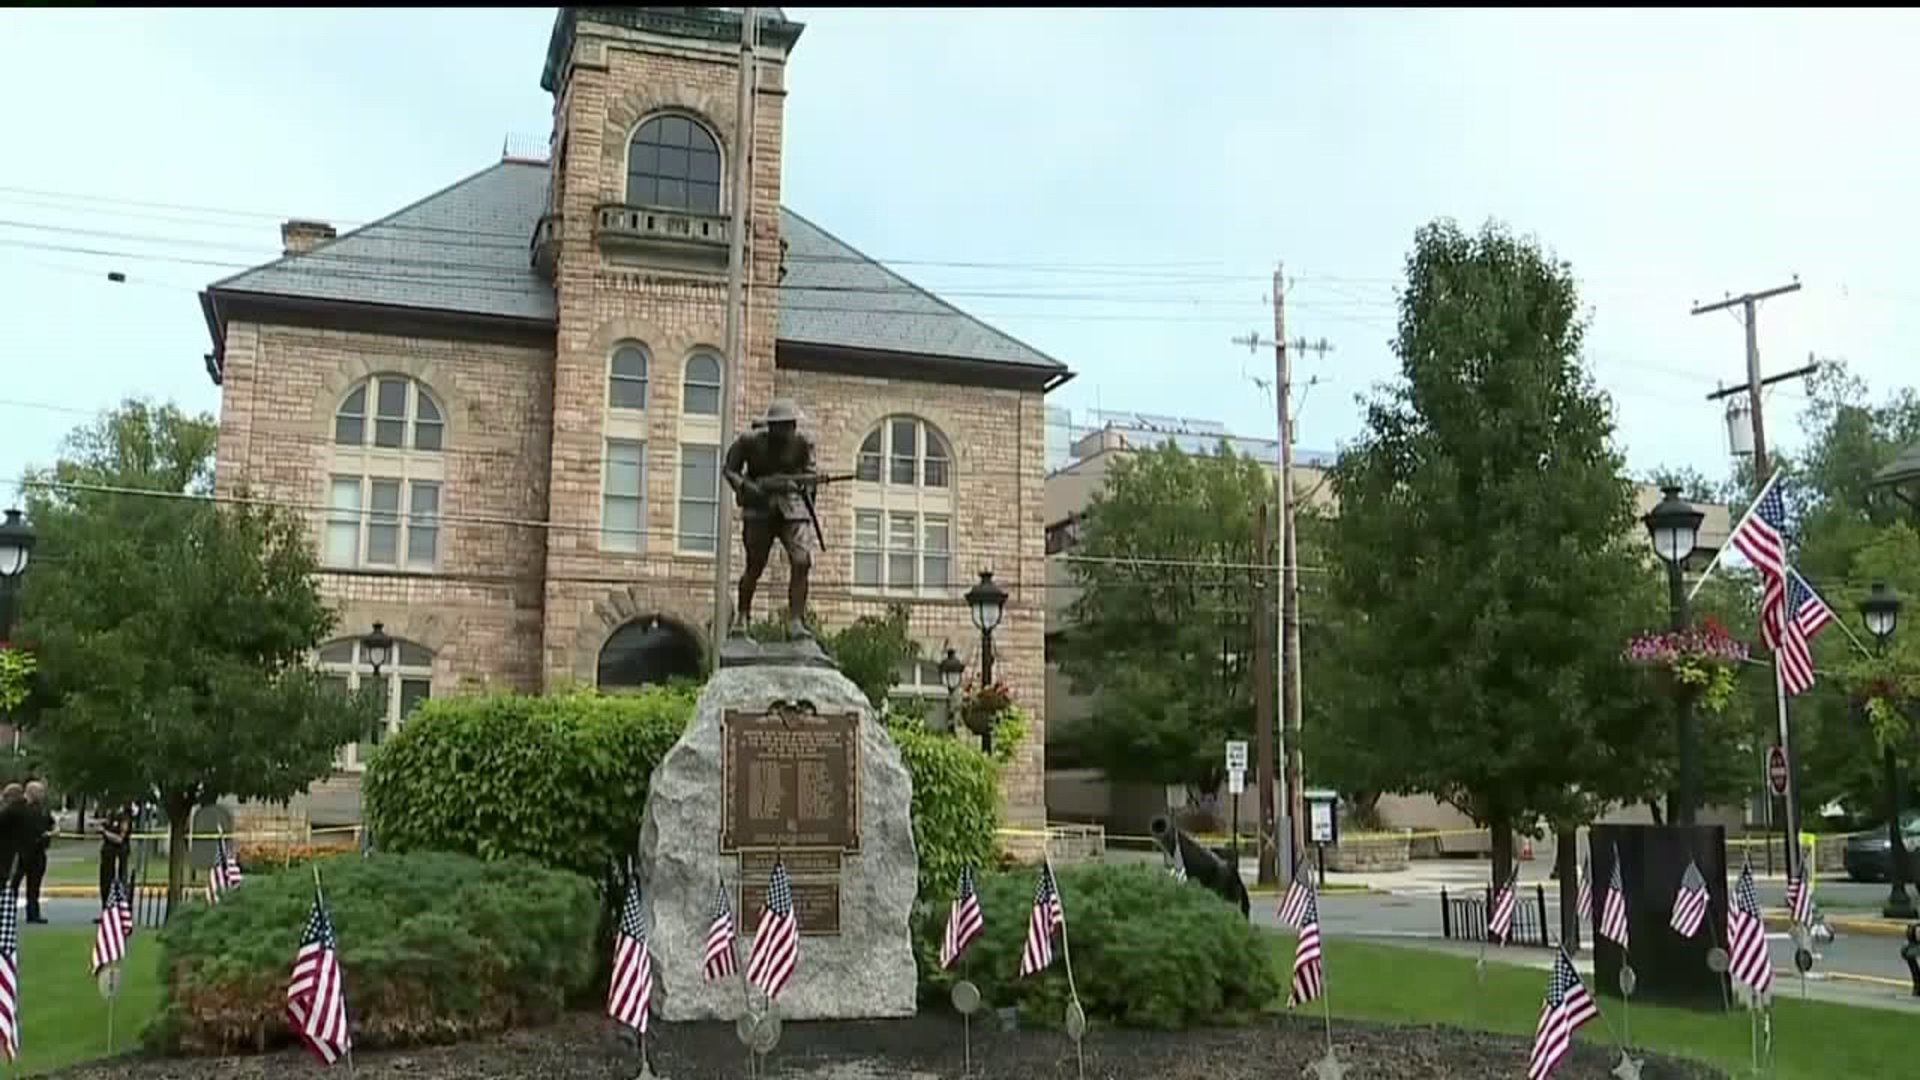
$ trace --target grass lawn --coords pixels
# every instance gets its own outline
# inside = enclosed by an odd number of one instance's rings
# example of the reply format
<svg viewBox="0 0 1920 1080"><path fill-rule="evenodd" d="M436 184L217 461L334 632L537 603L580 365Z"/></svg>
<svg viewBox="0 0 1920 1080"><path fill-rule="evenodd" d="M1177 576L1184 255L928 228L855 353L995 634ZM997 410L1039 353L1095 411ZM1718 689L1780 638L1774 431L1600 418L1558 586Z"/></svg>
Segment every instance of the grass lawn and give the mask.
<svg viewBox="0 0 1920 1080"><path fill-rule="evenodd" d="M1548 972L1488 962L1484 987L1477 984L1472 960L1415 948L1333 939L1326 942L1324 964L1332 1012L1338 1016L1404 1023L1438 1023L1531 1037L1545 991ZM1775 1075L1782 1080L1829 1080L1836 1077L1895 1080L1916 1075L1920 1043L1912 1017L1883 1010L1800 1000L1782 992L1776 979L1774 1022ZM1743 1009L1727 1015L1637 1004L1631 1011L1631 1035L1634 1047L1710 1061L1735 1076L1746 1075L1750 1063L1749 1020ZM1605 1045L1611 1042L1606 1024L1622 1030L1622 1004L1616 999L1595 995L1607 1023L1596 1020L1581 1028L1578 1038ZM1275 959L1284 980L1290 979L1293 949L1292 936L1276 936Z"/></svg>
<svg viewBox="0 0 1920 1080"><path fill-rule="evenodd" d="M21 1073L43 1072L84 1060L105 1056L108 1009L90 972L93 927L23 927L20 961ZM115 1012L114 1047L119 1052L132 1047L159 1003L158 946L150 929L142 928L130 944Z"/></svg>

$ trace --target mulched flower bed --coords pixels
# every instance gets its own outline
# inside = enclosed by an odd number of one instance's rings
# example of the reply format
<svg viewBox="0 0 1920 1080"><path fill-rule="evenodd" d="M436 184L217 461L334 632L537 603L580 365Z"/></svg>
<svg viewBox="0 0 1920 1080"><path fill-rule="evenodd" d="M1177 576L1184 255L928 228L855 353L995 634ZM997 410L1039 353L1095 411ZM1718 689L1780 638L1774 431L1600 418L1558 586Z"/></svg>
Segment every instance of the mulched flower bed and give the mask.
<svg viewBox="0 0 1920 1080"><path fill-rule="evenodd" d="M576 1016L550 1027L457 1046L403 1051L366 1052L356 1057L356 1077L366 1080L514 1080L631 1080L639 1074L638 1057L621 1032L601 1017ZM1085 1043L1085 1076L1099 1080L1245 1080L1296 1077L1325 1051L1320 1022L1287 1018L1251 1027L1183 1032L1093 1031ZM942 1080L961 1075L961 1024L951 1015L930 1015L907 1021L810 1023L789 1025L760 1075L801 1080ZM1529 1040L1442 1028L1414 1028L1335 1022L1334 1043L1351 1080L1510 1080L1525 1073ZM58 1080L234 1080L318 1074L318 1067L298 1051L224 1059L112 1060L53 1073ZM730 1024L660 1025L648 1040L651 1069L662 1080L733 1080L746 1076L745 1055ZM1073 1045L1058 1031L1001 1032L990 1020L974 1024L973 1076L988 1078L1076 1078ZM1581 1043L1556 1074L1556 1080L1609 1080L1617 1053ZM1643 1080L1723 1080L1725 1074L1708 1066L1647 1055Z"/></svg>

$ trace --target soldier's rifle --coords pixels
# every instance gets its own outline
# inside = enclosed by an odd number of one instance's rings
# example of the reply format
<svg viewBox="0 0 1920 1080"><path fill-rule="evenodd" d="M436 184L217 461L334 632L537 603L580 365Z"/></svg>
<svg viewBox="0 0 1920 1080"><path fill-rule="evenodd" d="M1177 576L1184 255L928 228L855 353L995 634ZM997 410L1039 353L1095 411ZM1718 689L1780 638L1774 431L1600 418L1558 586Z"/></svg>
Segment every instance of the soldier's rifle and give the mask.
<svg viewBox="0 0 1920 1080"><path fill-rule="evenodd" d="M752 478L755 485L768 494L782 494L789 491L798 494L807 511L810 525L815 534L820 550L824 551L827 547L817 514L816 497L820 486L851 481L857 478L857 473L833 474L809 472L776 474Z"/></svg>

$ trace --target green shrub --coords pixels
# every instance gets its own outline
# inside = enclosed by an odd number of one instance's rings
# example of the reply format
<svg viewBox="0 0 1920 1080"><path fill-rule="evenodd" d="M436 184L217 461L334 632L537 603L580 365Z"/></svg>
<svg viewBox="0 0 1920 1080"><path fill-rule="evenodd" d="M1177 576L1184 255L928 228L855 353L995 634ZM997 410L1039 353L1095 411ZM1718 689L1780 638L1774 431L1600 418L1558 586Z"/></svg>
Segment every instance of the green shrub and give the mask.
<svg viewBox="0 0 1920 1080"><path fill-rule="evenodd" d="M245 876L305 867L309 863L345 855L358 855L358 848L351 843L307 844L265 841L237 843L234 847L234 854Z"/></svg>
<svg viewBox="0 0 1920 1080"><path fill-rule="evenodd" d="M984 868L993 865L998 853L999 769L987 756L953 736L908 723L890 723L887 728L912 778L911 818L918 859L920 899L928 903L943 903L942 897L950 896L962 867Z"/></svg>
<svg viewBox="0 0 1920 1080"><path fill-rule="evenodd" d="M1066 933L1081 1003L1090 1019L1125 1027L1173 1029L1244 1021L1277 999L1282 987L1263 934L1244 921L1238 910L1197 885L1176 881L1159 870L1140 866L1091 865L1058 870ZM1058 933L1054 965L1038 976L1021 979L1018 972L1038 871L1032 868L986 876L977 881L986 929L967 950L966 974L980 989L987 1007L1018 1006L1024 1022L1059 1027L1070 995ZM949 883L945 901L924 904L915 921L914 944L923 999L930 1004L945 999L958 973L940 970L937 958L953 887Z"/></svg>
<svg viewBox="0 0 1920 1080"><path fill-rule="evenodd" d="M581 692L550 696L486 695L428 700L410 717L407 725L378 750L365 775L363 790L367 817L381 851L433 850L458 852L489 859L520 855L597 879L634 849L652 770L686 728L696 697L686 689L650 688L615 695Z"/></svg>
<svg viewBox="0 0 1920 1080"><path fill-rule="evenodd" d="M445 1042L556 1018L568 997L586 987L594 972L594 937L600 903L587 879L517 860L488 863L460 855L425 853L330 860L320 864L337 939L355 1045L370 1048ZM311 874L281 873L250 879L216 907L193 905L181 910L161 932L163 1005L145 1038L156 1052L206 1054L265 1049L289 1041L284 1006L286 981L315 891Z"/></svg>

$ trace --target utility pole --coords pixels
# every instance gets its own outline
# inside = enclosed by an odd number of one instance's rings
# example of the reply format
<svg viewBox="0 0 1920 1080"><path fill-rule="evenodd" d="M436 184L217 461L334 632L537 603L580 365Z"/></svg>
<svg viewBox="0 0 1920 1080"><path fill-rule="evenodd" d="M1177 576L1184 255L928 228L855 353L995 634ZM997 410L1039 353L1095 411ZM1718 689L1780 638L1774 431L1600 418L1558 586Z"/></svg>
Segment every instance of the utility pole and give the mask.
<svg viewBox="0 0 1920 1080"><path fill-rule="evenodd" d="M1274 684L1277 668L1274 652L1276 627L1268 606L1278 584L1264 569L1256 576L1253 598L1255 722L1260 833L1257 844L1257 882L1262 885L1277 883L1277 860L1274 786L1275 776L1275 705ZM1269 546L1269 507L1264 501L1258 508L1255 524L1255 550L1261 553L1257 561L1264 562Z"/></svg>
<svg viewBox="0 0 1920 1080"><path fill-rule="evenodd" d="M719 454L725 455L733 442L740 377L746 366L742 352L745 339L744 310L748 269L746 240L750 222L751 188L751 149L755 140L755 92L759 20L757 8L743 8L734 142L728 290L724 324L725 356L721 390ZM733 506L716 468L717 495L712 630L713 646L716 650L730 629L734 603L730 587L733 540Z"/></svg>
<svg viewBox="0 0 1920 1080"><path fill-rule="evenodd" d="M1763 387L1782 379L1809 374L1817 367L1812 364L1789 375L1771 379L1762 378L1757 331L1758 304L1765 300L1799 291L1802 287L1797 278L1791 284L1729 297L1718 303L1693 306L1691 314L1696 316L1739 307L1745 334L1745 363L1747 376L1744 388L1748 394L1753 440L1755 494L1764 488L1772 474L1772 463L1767 452L1763 414ZM1787 789L1783 800L1783 846L1789 875L1803 875L1798 841L1799 827L1797 768L1788 725L1787 697L1779 682L1777 659L1775 684L1778 721L1776 737L1787 762ZM1737 386L1729 390L1708 395L1708 400L1716 400L1743 389Z"/></svg>
<svg viewBox="0 0 1920 1080"><path fill-rule="evenodd" d="M1302 764L1300 745L1301 716L1298 597L1294 511L1291 486L1292 440L1290 409L1291 351L1297 349L1323 355L1332 348L1324 339L1309 343L1303 339L1291 342L1286 338L1284 303L1285 284L1283 266L1277 262L1273 277L1271 299L1274 321L1272 344L1275 360L1274 392L1279 460L1275 480L1281 574L1278 620L1281 645L1276 663L1280 689L1283 732L1278 741L1278 753L1284 764L1283 812L1275 832L1285 838L1280 855L1289 882L1296 853L1305 847L1301 784ZM1255 350L1263 343L1256 332L1233 341Z"/></svg>

